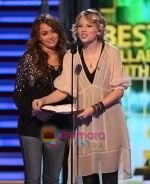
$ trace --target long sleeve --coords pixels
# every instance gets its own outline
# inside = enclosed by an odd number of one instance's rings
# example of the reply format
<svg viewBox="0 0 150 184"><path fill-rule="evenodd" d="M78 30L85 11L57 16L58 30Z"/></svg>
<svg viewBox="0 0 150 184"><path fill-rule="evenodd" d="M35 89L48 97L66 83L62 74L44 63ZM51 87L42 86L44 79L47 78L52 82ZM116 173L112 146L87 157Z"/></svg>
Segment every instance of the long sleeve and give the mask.
<svg viewBox="0 0 150 184"><path fill-rule="evenodd" d="M29 90L31 89L30 88L29 84L31 81L29 83L29 74L30 70L31 70L30 65L32 58L29 54L25 53L23 57L20 60L17 69L15 85L14 96L14 101L18 109L21 116L26 118L30 118L32 109L31 102L32 102L31 95L29 95L33 92ZM31 76L30 78L31 80Z"/></svg>

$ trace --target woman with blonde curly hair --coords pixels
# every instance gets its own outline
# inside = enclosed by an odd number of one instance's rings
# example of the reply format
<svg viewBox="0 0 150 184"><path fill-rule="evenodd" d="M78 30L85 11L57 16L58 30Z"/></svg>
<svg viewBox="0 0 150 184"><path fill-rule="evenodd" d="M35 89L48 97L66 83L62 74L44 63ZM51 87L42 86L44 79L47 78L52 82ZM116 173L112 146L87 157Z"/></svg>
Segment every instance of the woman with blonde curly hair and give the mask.
<svg viewBox="0 0 150 184"><path fill-rule="evenodd" d="M74 54L74 60L73 64L74 70L79 64L82 68L78 77L74 71L73 74L74 79L73 82L74 86L73 95L77 99L78 109L83 111L76 117L75 123L76 127L75 132L78 127L78 145L74 143L73 164L73 175L78 179L82 178L84 184L118 184L118 178L128 178L131 176L130 161L130 148L127 127L121 105L121 99L126 88L131 85L130 80L124 72L120 55L119 50L105 41L105 34L106 20L99 12L93 9L88 9L81 12L77 17L72 29L74 38L81 40L82 45L77 47L77 53ZM71 79L67 76L71 76L71 61L72 55L69 50L64 57L63 69L62 74L53 82L57 90L45 97L33 101L33 108L36 112L40 109L43 104L53 103L65 98L69 94L71 94ZM75 138L75 143L76 143L76 136Z"/></svg>

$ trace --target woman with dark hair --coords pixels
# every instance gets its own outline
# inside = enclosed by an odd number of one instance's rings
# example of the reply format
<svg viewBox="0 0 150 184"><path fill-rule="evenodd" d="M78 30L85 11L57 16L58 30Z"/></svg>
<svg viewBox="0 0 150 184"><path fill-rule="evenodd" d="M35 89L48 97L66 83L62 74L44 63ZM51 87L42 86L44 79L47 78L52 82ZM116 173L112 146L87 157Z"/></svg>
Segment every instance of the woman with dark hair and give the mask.
<svg viewBox="0 0 150 184"><path fill-rule="evenodd" d="M73 158L73 175L76 176L73 180L83 180L83 184L118 184L118 178L127 178L131 177L130 158L130 147L127 128L121 104L121 100L124 90L131 85L130 79L128 77L124 72L120 55L119 50L114 46L105 41L105 33L106 19L97 11L92 9L88 9L81 12L77 17L72 29L74 38L76 39L80 39L83 45L77 48L77 53L74 54L73 71L75 71L76 66L80 65L82 69L78 76L73 72L74 81L73 82L74 86L73 95L77 99L76 104L78 109L82 111L76 118L75 125L78 130L78 141L74 140L79 144L75 144ZM67 77L71 75L71 61L72 55L69 50L64 57L62 74L53 82L57 90L45 97L34 100L32 105L34 111L39 111L44 104L53 103L65 98L69 94L71 94L71 79ZM69 180L67 184L71 184Z"/></svg>
<svg viewBox="0 0 150 184"><path fill-rule="evenodd" d="M69 120L66 115L53 115L49 118L47 113L41 112L37 113L36 115L32 113L32 101L36 98L40 98L50 93L55 90L53 82L56 77L61 74L62 68L62 63L64 55L66 51L66 43L67 39L63 28L59 22L52 16L47 14L44 14L37 17L34 22L31 30L31 34L30 39L27 44L27 50L22 57L19 62L17 70L15 87L14 96L14 100L17 107L19 111L19 118L18 129L20 140L21 149L22 151L25 169L25 184L41 184L41 171L43 168L42 179L44 184L58 184L59 180L59 176L64 156L64 153L67 142L68 141L64 140L58 135L69 126ZM43 166L41 165L43 159Z"/></svg>

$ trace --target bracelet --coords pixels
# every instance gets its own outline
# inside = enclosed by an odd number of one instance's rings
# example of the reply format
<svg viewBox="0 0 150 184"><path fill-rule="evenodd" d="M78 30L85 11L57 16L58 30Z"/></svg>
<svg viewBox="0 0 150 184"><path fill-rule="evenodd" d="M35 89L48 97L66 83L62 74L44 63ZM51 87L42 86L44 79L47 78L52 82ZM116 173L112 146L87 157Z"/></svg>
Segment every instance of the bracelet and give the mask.
<svg viewBox="0 0 150 184"><path fill-rule="evenodd" d="M98 106L99 113L103 113L105 111L105 107L103 103L101 101L100 103L99 101Z"/></svg>
<svg viewBox="0 0 150 184"><path fill-rule="evenodd" d="M94 114L95 112L97 116L98 115L104 112L105 111L105 107L103 103L102 102L98 102L98 103L91 106L93 108L94 112Z"/></svg>

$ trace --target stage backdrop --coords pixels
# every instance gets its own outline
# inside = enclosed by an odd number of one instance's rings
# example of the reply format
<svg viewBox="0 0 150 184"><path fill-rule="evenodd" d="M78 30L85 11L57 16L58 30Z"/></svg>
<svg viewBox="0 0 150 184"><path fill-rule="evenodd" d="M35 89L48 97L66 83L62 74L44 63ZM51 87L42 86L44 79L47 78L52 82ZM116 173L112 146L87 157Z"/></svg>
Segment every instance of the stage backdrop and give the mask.
<svg viewBox="0 0 150 184"><path fill-rule="evenodd" d="M148 164L150 160L150 0L104 0L99 2L100 6L100 10L105 17L106 17L108 21L107 32L107 37L112 44L118 46L120 49L121 54L125 70L132 80L132 87L126 91L122 102L128 125L129 132L132 152L132 168L134 173L137 168L142 168L146 163Z"/></svg>

